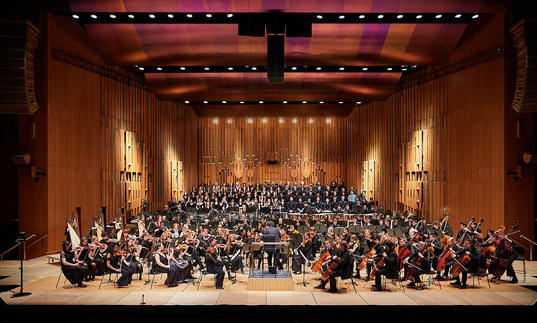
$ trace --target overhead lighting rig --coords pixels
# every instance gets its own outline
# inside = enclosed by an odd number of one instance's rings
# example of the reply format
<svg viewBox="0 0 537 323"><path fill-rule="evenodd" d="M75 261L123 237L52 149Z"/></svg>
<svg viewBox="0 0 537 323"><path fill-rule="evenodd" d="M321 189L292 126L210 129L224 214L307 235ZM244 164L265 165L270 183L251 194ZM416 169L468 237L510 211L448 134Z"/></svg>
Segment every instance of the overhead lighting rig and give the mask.
<svg viewBox="0 0 537 323"><path fill-rule="evenodd" d="M270 69L266 66L260 65L252 66L248 65L240 66L161 66L137 65L134 67L145 73L266 73ZM283 67L283 71L287 73L373 73L400 73L406 71L410 68L416 68L417 65L407 66L409 65L385 66L320 66L316 65L308 66L289 65Z"/></svg>

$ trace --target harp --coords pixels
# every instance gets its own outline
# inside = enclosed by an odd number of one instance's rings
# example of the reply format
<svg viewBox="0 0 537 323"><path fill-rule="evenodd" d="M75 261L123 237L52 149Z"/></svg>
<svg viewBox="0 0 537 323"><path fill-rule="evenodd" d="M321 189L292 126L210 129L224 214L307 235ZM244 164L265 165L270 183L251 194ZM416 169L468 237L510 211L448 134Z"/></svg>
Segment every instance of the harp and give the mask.
<svg viewBox="0 0 537 323"><path fill-rule="evenodd" d="M77 248L80 244L80 225L81 211L81 207L75 207L71 215L70 219L66 219L66 221L67 231L73 248Z"/></svg>
<svg viewBox="0 0 537 323"><path fill-rule="evenodd" d="M97 237L100 242L102 238L102 233L104 232L105 218L105 214L104 216L105 211L105 207L100 207L97 212L97 216L92 220L92 230L94 230L95 234Z"/></svg>
<svg viewBox="0 0 537 323"><path fill-rule="evenodd" d="M116 230L116 237L117 241L121 241L122 239L122 233L125 227L125 216L124 207L120 207L117 212L113 222Z"/></svg>

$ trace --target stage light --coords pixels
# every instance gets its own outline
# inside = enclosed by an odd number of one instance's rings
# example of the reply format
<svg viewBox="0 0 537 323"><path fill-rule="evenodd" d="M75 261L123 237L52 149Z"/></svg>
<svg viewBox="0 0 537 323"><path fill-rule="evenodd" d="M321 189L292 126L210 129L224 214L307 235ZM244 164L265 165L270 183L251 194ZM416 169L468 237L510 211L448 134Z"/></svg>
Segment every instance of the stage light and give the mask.
<svg viewBox="0 0 537 323"><path fill-rule="evenodd" d="M440 14L439 14L434 17L438 19L442 17L442 15Z"/></svg>
<svg viewBox="0 0 537 323"><path fill-rule="evenodd" d="M399 19L403 18L403 15L399 14L401 15L397 15L397 19Z"/></svg>
<svg viewBox="0 0 537 323"><path fill-rule="evenodd" d="M116 15L112 14L110 14L110 18L115 19L116 17Z"/></svg>
<svg viewBox="0 0 537 323"><path fill-rule="evenodd" d="M339 70L342 71L346 69L344 67L340 67Z"/></svg>
<svg viewBox="0 0 537 323"><path fill-rule="evenodd" d="M320 101L319 104L324 104L324 101Z"/></svg>
<svg viewBox="0 0 537 323"><path fill-rule="evenodd" d="M297 119L295 118L293 118L292 121L292 123L296 124L297 123Z"/></svg>
<svg viewBox="0 0 537 323"><path fill-rule="evenodd" d="M168 14L169 19L170 18L174 18L174 15L172 14Z"/></svg>
<svg viewBox="0 0 537 323"><path fill-rule="evenodd" d="M303 104L307 104L307 101L302 101Z"/></svg>
<svg viewBox="0 0 537 323"><path fill-rule="evenodd" d="M317 67L316 70L318 70L318 71L322 69L321 67Z"/></svg>
<svg viewBox="0 0 537 323"><path fill-rule="evenodd" d="M191 102L187 100L183 102L186 104L189 104Z"/></svg>
<svg viewBox="0 0 537 323"><path fill-rule="evenodd" d="M402 71L406 71L408 69L406 68L402 68Z"/></svg>
<svg viewBox="0 0 537 323"><path fill-rule="evenodd" d="M134 15L130 14L129 13L128 18L133 19L134 17Z"/></svg>
<svg viewBox="0 0 537 323"><path fill-rule="evenodd" d="M455 14L455 18L460 18L463 16L461 14L457 14L456 16Z"/></svg>
<svg viewBox="0 0 537 323"><path fill-rule="evenodd" d="M90 17L94 19L98 18L96 17L98 16L94 14L93 13Z"/></svg>
<svg viewBox="0 0 537 323"><path fill-rule="evenodd" d="M255 67L250 68L253 70L257 70L257 68Z"/></svg>
<svg viewBox="0 0 537 323"><path fill-rule="evenodd" d="M160 67L155 68L160 71L163 69Z"/></svg>
<svg viewBox="0 0 537 323"><path fill-rule="evenodd" d="M424 16L420 15L417 15L416 18L418 19L420 19Z"/></svg>
<svg viewBox="0 0 537 323"><path fill-rule="evenodd" d="M211 18L212 16L212 14L206 14L207 19L208 18Z"/></svg>
<svg viewBox="0 0 537 323"><path fill-rule="evenodd" d="M244 101L240 101L240 104L244 104Z"/></svg>
<svg viewBox="0 0 537 323"><path fill-rule="evenodd" d="M203 101L204 104L208 104L208 101Z"/></svg>
<svg viewBox="0 0 537 323"><path fill-rule="evenodd" d="M71 16L75 19L79 19L79 16L75 14L74 14Z"/></svg>
<svg viewBox="0 0 537 323"><path fill-rule="evenodd" d="M297 69L297 67L293 67L290 69L295 70Z"/></svg>
<svg viewBox="0 0 537 323"><path fill-rule="evenodd" d="M229 71L233 70L233 67L228 67L228 70L231 70Z"/></svg>
<svg viewBox="0 0 537 323"><path fill-rule="evenodd" d="M263 101L259 101L259 104L263 104L264 102Z"/></svg>
<svg viewBox="0 0 537 323"><path fill-rule="evenodd" d="M362 102L361 101L357 101L356 104L361 104Z"/></svg>
<svg viewBox="0 0 537 323"><path fill-rule="evenodd" d="M231 13L227 15L228 18L232 18L233 17L233 13L232 15Z"/></svg>
<svg viewBox="0 0 537 323"><path fill-rule="evenodd" d="M192 14L188 14L186 15L188 18L192 18L194 16Z"/></svg>
<svg viewBox="0 0 537 323"><path fill-rule="evenodd" d="M364 71L367 71L368 69L369 68L365 67L361 69Z"/></svg>
<svg viewBox="0 0 537 323"><path fill-rule="evenodd" d="M387 70L390 71L393 69L390 67L388 67Z"/></svg>
<svg viewBox="0 0 537 323"><path fill-rule="evenodd" d="M321 19L324 17L321 15L317 15L317 19Z"/></svg>
<svg viewBox="0 0 537 323"><path fill-rule="evenodd" d="M346 18L345 17L344 15L341 15L337 18L342 19Z"/></svg>
<svg viewBox="0 0 537 323"><path fill-rule="evenodd" d="M155 17L155 15L153 14L149 14L149 18L154 19Z"/></svg>
<svg viewBox="0 0 537 323"><path fill-rule="evenodd" d="M359 19L364 19L365 17L365 15L361 15L360 14Z"/></svg>
<svg viewBox="0 0 537 323"><path fill-rule="evenodd" d="M209 67L205 67L204 70L209 71L211 69Z"/></svg>
<svg viewBox="0 0 537 323"><path fill-rule="evenodd" d="M138 67L140 68L138 69L143 71L145 69L142 67Z"/></svg>
<svg viewBox="0 0 537 323"><path fill-rule="evenodd" d="M222 101L223 104L226 104L228 102L226 101Z"/></svg>
<svg viewBox="0 0 537 323"><path fill-rule="evenodd" d="M283 104L287 104L287 101L283 101Z"/></svg>
<svg viewBox="0 0 537 323"><path fill-rule="evenodd" d="M342 104L343 104L343 101L340 101L337 103Z"/></svg>
<svg viewBox="0 0 537 323"><path fill-rule="evenodd" d="M180 70L185 70L187 68L183 67L180 67Z"/></svg>
<svg viewBox="0 0 537 323"><path fill-rule="evenodd" d="M380 14L382 15L378 15L378 19L380 19L384 18L384 15Z"/></svg>
<svg viewBox="0 0 537 323"><path fill-rule="evenodd" d="M476 14L472 16L472 19L475 19L479 17L479 16L480 15Z"/></svg>

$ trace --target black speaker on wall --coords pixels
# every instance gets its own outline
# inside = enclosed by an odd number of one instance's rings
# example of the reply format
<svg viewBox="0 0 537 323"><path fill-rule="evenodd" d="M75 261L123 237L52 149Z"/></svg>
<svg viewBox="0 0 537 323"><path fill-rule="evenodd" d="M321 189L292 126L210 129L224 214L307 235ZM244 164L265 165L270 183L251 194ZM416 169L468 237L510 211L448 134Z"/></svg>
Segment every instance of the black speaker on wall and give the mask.
<svg viewBox="0 0 537 323"><path fill-rule="evenodd" d="M514 98L512 105L513 109L520 113L537 112L537 19L533 18L531 19L524 19L520 21L511 28L511 33L516 53L517 67L516 88Z"/></svg>

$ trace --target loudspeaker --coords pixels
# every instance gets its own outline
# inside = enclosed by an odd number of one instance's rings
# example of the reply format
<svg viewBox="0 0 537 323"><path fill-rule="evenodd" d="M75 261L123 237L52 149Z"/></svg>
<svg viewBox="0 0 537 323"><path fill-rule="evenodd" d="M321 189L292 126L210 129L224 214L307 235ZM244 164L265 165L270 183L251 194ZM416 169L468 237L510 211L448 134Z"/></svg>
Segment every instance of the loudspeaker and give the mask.
<svg viewBox="0 0 537 323"><path fill-rule="evenodd" d="M29 164L31 160L31 158L30 154L26 153L18 155L16 155L12 156L12 160L15 165L18 166L24 166Z"/></svg>
<svg viewBox="0 0 537 323"><path fill-rule="evenodd" d="M35 78L35 56L38 43L39 29L30 22L17 22L4 22L0 23L0 114L32 114L38 109L35 92L34 82Z"/></svg>
<svg viewBox="0 0 537 323"><path fill-rule="evenodd" d="M516 89L512 106L515 111L524 113L531 112L537 112L537 20L533 19L523 19L511 28L511 32L514 48L515 46L517 61L517 70Z"/></svg>
<svg viewBox="0 0 537 323"><path fill-rule="evenodd" d="M265 20L254 19L252 15L244 15L240 20L238 26L238 36L243 36L264 37L265 35Z"/></svg>
<svg viewBox="0 0 537 323"><path fill-rule="evenodd" d="M267 35L267 63L268 67L267 80L268 83L282 83L284 79L284 35Z"/></svg>

